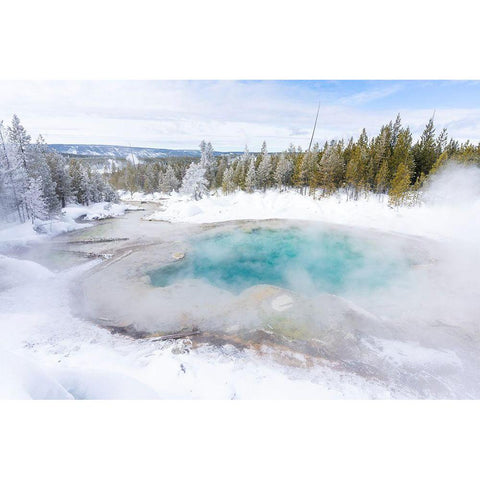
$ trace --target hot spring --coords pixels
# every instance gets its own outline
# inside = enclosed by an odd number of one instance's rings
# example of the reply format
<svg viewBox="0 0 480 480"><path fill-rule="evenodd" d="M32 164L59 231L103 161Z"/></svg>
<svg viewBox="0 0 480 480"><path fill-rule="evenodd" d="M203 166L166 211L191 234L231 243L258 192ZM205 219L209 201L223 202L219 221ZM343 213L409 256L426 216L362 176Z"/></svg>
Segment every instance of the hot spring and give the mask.
<svg viewBox="0 0 480 480"><path fill-rule="evenodd" d="M372 291L388 284L408 269L410 262L406 257L388 243L374 242L370 239L328 229L291 227L282 229L260 228L230 231L198 237L191 243L186 258L148 272L152 285L159 287L166 287L190 279L202 280L216 287L238 294L250 287L262 284L268 284L306 294L325 293L339 294Z"/></svg>
<svg viewBox="0 0 480 480"><path fill-rule="evenodd" d="M82 281L79 301L82 314L105 326L119 328L145 337L198 332L189 340L195 345L223 346L231 344L240 349L247 348L282 362L300 362L302 366L317 364L387 383L395 392L420 398L478 397L478 322L475 323L478 299L471 301L461 294L473 292L466 283L458 284L459 276L442 257L443 246L410 236L382 234L378 232L316 223L269 220L195 226L161 224L153 227L162 229L161 240L137 247L124 247L120 258L109 263L107 269L103 262ZM457 297L468 301L454 302Z"/></svg>

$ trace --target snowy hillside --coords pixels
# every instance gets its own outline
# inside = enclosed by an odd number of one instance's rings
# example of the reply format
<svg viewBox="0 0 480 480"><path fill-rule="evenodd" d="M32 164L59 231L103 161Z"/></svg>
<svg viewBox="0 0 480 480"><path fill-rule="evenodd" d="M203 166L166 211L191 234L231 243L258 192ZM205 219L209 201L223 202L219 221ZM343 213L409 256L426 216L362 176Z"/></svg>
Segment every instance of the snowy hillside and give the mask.
<svg viewBox="0 0 480 480"><path fill-rule="evenodd" d="M200 157L200 150L181 150L171 149L151 148L135 147L112 145L74 144L53 144L49 146L58 152L64 154L118 158L125 158L133 153L138 159L148 159L166 157ZM228 152L215 152L217 156Z"/></svg>

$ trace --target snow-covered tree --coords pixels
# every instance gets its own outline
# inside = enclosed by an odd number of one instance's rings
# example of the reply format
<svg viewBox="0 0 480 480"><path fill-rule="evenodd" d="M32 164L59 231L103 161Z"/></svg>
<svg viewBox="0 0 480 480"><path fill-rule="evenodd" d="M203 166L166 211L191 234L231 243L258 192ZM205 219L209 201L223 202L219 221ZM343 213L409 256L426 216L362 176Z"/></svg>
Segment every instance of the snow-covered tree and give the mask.
<svg viewBox="0 0 480 480"><path fill-rule="evenodd" d="M269 185L272 173L272 164L271 157L267 150L266 142L264 140L262 147L260 157L260 162L258 167L257 176L257 184L259 188L263 188L264 192Z"/></svg>
<svg viewBox="0 0 480 480"><path fill-rule="evenodd" d="M61 208L64 208L72 196L71 185L71 178L68 169L68 163L63 155L48 148L48 152L46 156L46 160L49 166L52 180L55 184L56 195L60 204Z"/></svg>
<svg viewBox="0 0 480 480"><path fill-rule="evenodd" d="M208 191L207 187L208 183L205 177L206 171L205 167L199 163L192 162L188 168L184 176L180 192L185 195L189 195L196 200L198 200L204 196Z"/></svg>
<svg viewBox="0 0 480 480"><path fill-rule="evenodd" d="M293 165L291 161L284 155L286 154L281 154L276 167L274 174L274 179L277 187L281 190L283 186L288 184L293 171Z"/></svg>
<svg viewBox="0 0 480 480"><path fill-rule="evenodd" d="M241 156L239 160L245 164L249 164L251 159L253 158L252 154L250 154L248 147L248 145L245 145L244 151Z"/></svg>
<svg viewBox="0 0 480 480"><path fill-rule="evenodd" d="M344 173L344 166L343 159L341 155L341 150L342 144L332 141L325 149L319 164L319 169L320 183L324 194L328 195L334 192L341 184Z"/></svg>
<svg viewBox="0 0 480 480"><path fill-rule="evenodd" d="M240 160L236 162L235 166L232 166L233 170L233 181L236 187L237 187L243 190L245 189L245 185L246 167L247 163L241 160Z"/></svg>
<svg viewBox="0 0 480 480"><path fill-rule="evenodd" d="M173 191L178 189L180 182L179 182L171 165L168 165L165 171L161 176L160 181L160 190L166 193L169 193Z"/></svg>
<svg viewBox="0 0 480 480"><path fill-rule="evenodd" d="M204 139L200 144L201 156L200 160L200 164L205 170L205 177L207 181L207 187L212 189L216 176L217 166L212 145L210 142L206 143Z"/></svg>
<svg viewBox="0 0 480 480"><path fill-rule="evenodd" d="M56 184L52 176L51 169L47 161L48 152L48 148L43 139L40 135L36 144L31 149L31 158L29 162L29 171L30 177L39 179L42 187L43 196L47 209L50 214L55 214L59 212L61 204L57 195Z"/></svg>
<svg viewBox="0 0 480 480"><path fill-rule="evenodd" d="M36 219L45 220L48 216L48 209L45 200L43 196L42 187L42 183L41 178L37 177L38 178L30 178L27 189L24 195L25 203L26 207L28 211L28 215L33 224Z"/></svg>
<svg viewBox="0 0 480 480"><path fill-rule="evenodd" d="M74 197L77 202L84 205L88 205L91 201L91 187L88 173L85 167L83 167L79 161L75 159L70 161L69 172L71 179L71 185L72 193Z"/></svg>
<svg viewBox="0 0 480 480"><path fill-rule="evenodd" d="M346 180L347 196L351 199L358 200L360 194L366 187L366 177L365 173L366 167L366 153L364 149L361 145L356 144L352 150L351 156L346 169L345 180Z"/></svg>
<svg viewBox="0 0 480 480"><path fill-rule="evenodd" d="M225 194L233 193L236 189L236 185L234 179L234 170L232 166L229 166L224 172L222 184L222 189Z"/></svg>
<svg viewBox="0 0 480 480"><path fill-rule="evenodd" d="M133 164L133 165L137 165L139 162L138 157L132 152L126 155L126 161Z"/></svg>
<svg viewBox="0 0 480 480"><path fill-rule="evenodd" d="M255 164L255 159L251 158L248 168L245 181L245 187L246 191L250 193L254 191L256 187L257 183L257 180Z"/></svg>
<svg viewBox="0 0 480 480"><path fill-rule="evenodd" d="M25 169L27 169L27 164L28 152L30 145L31 138L28 134L23 126L20 122L18 116L14 114L12 118L11 124L8 128L8 136L9 142L16 148L16 153L21 160Z"/></svg>
<svg viewBox="0 0 480 480"><path fill-rule="evenodd" d="M19 221L24 222L28 217L28 213L24 201L25 193L28 187L28 176L21 157L18 153L18 148L9 142L8 129L6 132L3 127L3 122L0 122L0 161L0 172L1 188L0 197L2 210L4 218L9 218L15 211Z"/></svg>
<svg viewBox="0 0 480 480"><path fill-rule="evenodd" d="M87 171L89 187L89 194L88 201L95 203L100 202L104 200L104 182L102 177L100 173L96 171Z"/></svg>
<svg viewBox="0 0 480 480"><path fill-rule="evenodd" d="M159 184L160 176L156 167L159 164L152 163L146 165L144 174L143 191L150 194L157 190Z"/></svg>

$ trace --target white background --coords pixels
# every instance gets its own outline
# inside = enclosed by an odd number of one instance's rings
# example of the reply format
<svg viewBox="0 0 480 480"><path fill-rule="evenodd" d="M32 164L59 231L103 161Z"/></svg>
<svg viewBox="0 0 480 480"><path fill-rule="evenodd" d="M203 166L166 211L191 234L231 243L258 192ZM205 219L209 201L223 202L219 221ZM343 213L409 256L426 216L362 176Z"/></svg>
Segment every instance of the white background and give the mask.
<svg viewBox="0 0 480 480"><path fill-rule="evenodd" d="M76 2L42 0L4 3L0 12L0 34L2 41L0 77L12 79L382 79L478 79L478 15L473 2L415 1L389 2L371 1L293 2L227 1L125 2L88 1ZM384 401L366 402L114 402L0 402L0 475L6 479L49 479L248 478L402 479L479 478L478 460L479 402Z"/></svg>

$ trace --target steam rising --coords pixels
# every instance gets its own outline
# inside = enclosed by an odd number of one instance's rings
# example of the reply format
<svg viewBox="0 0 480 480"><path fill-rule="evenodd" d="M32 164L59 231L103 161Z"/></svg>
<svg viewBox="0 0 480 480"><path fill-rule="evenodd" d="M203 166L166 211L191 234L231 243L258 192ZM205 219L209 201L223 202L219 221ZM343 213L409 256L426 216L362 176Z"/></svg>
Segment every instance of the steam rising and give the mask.
<svg viewBox="0 0 480 480"><path fill-rule="evenodd" d="M408 395L431 397L480 398L480 301L478 275L480 268L480 168L450 164L432 178L422 194L420 206L395 210L383 205L378 221L373 220L371 226L408 234L402 235L350 228L342 231L347 237L353 252L368 252L360 269L335 291L313 287L311 275L300 264L289 264L285 270L286 283L227 289L221 281L196 274L192 263L187 275L176 277L170 286L153 287L148 277L130 274L126 282L121 261L102 272L101 280L111 282L111 296L96 293L95 281L85 285L91 317L112 317L122 324L129 322L140 330L167 332L197 325L203 331L241 334L261 330L271 331L284 341L293 340L338 366L361 375L369 375ZM178 242L168 246L147 247L129 257L130 273L141 270L143 275L154 266L171 263L171 254L179 249ZM374 288L361 288L367 277L379 277L379 265L400 263L403 267ZM214 262L228 263L230 253L207 244L201 254ZM331 226L297 222L294 226L307 236L334 231ZM212 227L211 235L235 235L234 229L256 226L270 227L272 222ZM321 263L322 257L308 241L300 254ZM287 221L273 222L275 228L293 228ZM189 263L196 252L184 244ZM267 262L273 251L259 244L260 252L264 248ZM187 242L194 246L199 237L193 235ZM248 234L240 231L240 240ZM170 268L182 268L180 263Z"/></svg>

